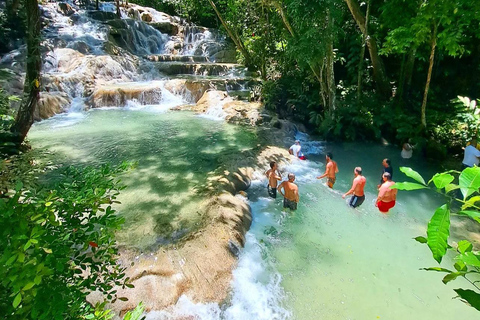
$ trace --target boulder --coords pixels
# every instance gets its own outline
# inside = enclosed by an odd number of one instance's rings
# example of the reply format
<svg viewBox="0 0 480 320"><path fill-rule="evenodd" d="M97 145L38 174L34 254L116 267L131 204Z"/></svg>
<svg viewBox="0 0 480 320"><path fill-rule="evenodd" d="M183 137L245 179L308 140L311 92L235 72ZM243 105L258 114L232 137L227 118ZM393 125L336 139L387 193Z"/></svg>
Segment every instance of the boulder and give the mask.
<svg viewBox="0 0 480 320"><path fill-rule="evenodd" d="M65 107L70 104L70 100L66 94L62 92L58 92L52 93L42 92L36 108L34 114L34 118L36 121L49 118L57 114L65 112Z"/></svg>
<svg viewBox="0 0 480 320"><path fill-rule="evenodd" d="M150 25L159 31L166 34L171 35L177 35L179 32L179 26L178 24L167 21L163 21L161 22L151 22Z"/></svg>
<svg viewBox="0 0 480 320"><path fill-rule="evenodd" d="M153 18L151 14L147 12L142 12L140 16L140 19L145 22L150 23L148 22L152 22Z"/></svg>
<svg viewBox="0 0 480 320"><path fill-rule="evenodd" d="M100 21L104 22L118 18L116 14L117 13L111 12L102 11L98 11L94 10L96 11L88 11L87 13L90 18Z"/></svg>
<svg viewBox="0 0 480 320"><path fill-rule="evenodd" d="M57 11L62 14L66 16L70 16L74 14L76 12L70 5L70 4L63 2L59 2L57 6Z"/></svg>
<svg viewBox="0 0 480 320"><path fill-rule="evenodd" d="M83 41L77 41L70 45L69 47L85 55L89 54L91 53L91 49L89 45Z"/></svg>

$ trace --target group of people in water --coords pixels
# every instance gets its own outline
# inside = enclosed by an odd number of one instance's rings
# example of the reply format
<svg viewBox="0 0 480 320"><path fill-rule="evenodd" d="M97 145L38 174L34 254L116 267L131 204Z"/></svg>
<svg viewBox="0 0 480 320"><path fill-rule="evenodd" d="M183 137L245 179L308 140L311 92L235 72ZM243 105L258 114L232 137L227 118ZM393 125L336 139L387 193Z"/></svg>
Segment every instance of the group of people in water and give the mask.
<svg viewBox="0 0 480 320"><path fill-rule="evenodd" d="M283 180L276 162L272 161L270 164L270 169L264 172L268 179L268 193L270 197L276 198L278 191L284 198L283 207L293 210L297 210L297 205L299 201L299 194L298 187L294 182L296 176L292 173L288 173L288 180L278 183ZM383 169L382 176L380 182L377 187L378 189L378 196L375 203L381 213L386 213L395 206L397 190L390 187L396 183L392 180L393 172L390 160L387 158L382 161ZM353 181L352 186L347 192L342 195L342 199L351 194L352 196L348 204L354 208L359 206L365 201L365 194L364 190L366 183L366 179L362 174L362 167L355 167L353 172L355 177ZM324 173L316 178L319 179L327 178L326 185L332 189L336 181L336 175L338 172L338 165L333 159L332 153L328 152L326 155L326 168ZM298 139L290 149L289 152L299 158L300 151Z"/></svg>

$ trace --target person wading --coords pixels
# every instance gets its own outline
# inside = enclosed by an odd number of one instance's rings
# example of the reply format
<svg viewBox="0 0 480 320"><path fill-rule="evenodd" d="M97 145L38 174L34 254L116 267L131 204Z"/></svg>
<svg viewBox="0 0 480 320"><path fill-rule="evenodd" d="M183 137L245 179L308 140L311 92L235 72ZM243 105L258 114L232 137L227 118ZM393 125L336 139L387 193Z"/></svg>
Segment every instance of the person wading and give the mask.
<svg viewBox="0 0 480 320"><path fill-rule="evenodd" d="M327 177L327 187L332 188L336 181L336 173L338 173L339 172L337 164L334 160L333 162L333 156L330 152L326 154L326 169L324 174L320 176L317 177L317 179L321 179L325 177Z"/></svg>
<svg viewBox="0 0 480 320"><path fill-rule="evenodd" d="M395 206L396 197L398 189L390 189L396 182L392 181L390 173L386 172L382 175L384 183L380 187L378 196L376 202L376 206L378 207L379 211L386 214L389 210Z"/></svg>
<svg viewBox="0 0 480 320"><path fill-rule="evenodd" d="M389 173L392 180L393 178L393 169L391 165L391 160L387 158L385 158L382 162L383 168L382 175L380 180L380 184L377 185L377 188L380 188L384 181L383 178L383 174L385 173Z"/></svg>
<svg viewBox="0 0 480 320"><path fill-rule="evenodd" d="M357 166L354 170L354 174L355 176L351 189L345 193L342 197L343 198L350 194L353 194L353 196L350 200L349 205L354 208L355 208L361 205L364 201L365 200L364 189L366 183L366 179L362 174L362 168Z"/></svg>
<svg viewBox="0 0 480 320"><path fill-rule="evenodd" d="M294 183L295 179L295 175L293 173L289 173L288 176L288 181L283 181L277 188L284 198L283 208L288 208L292 210L296 210L299 199L298 186ZM283 188L284 192L281 192Z"/></svg>
<svg viewBox="0 0 480 320"><path fill-rule="evenodd" d="M276 198L277 192L277 187L278 181L281 181L281 176L278 170L278 168L276 162L272 161L271 163L270 161L270 168L268 171L264 172L268 179L268 185L267 185L269 197Z"/></svg>

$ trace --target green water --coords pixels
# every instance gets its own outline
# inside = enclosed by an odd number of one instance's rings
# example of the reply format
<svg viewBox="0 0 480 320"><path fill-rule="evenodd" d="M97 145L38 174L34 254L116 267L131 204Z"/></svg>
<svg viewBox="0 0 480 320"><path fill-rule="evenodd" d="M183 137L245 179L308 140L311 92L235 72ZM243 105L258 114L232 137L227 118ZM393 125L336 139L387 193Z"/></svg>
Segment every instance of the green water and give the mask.
<svg viewBox="0 0 480 320"><path fill-rule="evenodd" d="M387 215L381 214L373 203L381 170L381 160L387 156L393 159L394 180L400 181L404 179L398 169L399 165L411 166L429 178L437 169L417 158L408 161L399 159L400 149L364 144L343 144L324 147L309 155L309 161L296 161L282 170L296 173L301 198L298 210L294 214L282 212L281 198L274 201L266 197L265 181L254 181L249 193L253 214L253 222L246 245L234 274L231 305L224 310L219 307L199 306L190 314L201 319L299 319L303 320L372 319L402 320L407 319L437 320L478 319L478 313L454 298L453 288L469 286L461 279L445 285L441 284L442 274L420 271L422 267L437 266L427 247L411 239L425 233L426 225L433 211L441 202L441 197L429 192L399 192L397 206ZM125 229L118 234L121 244L145 250L175 240L202 223L202 216L198 209L202 198L196 191L204 185L208 174L223 164L221 159L231 157L256 146L256 137L253 131L198 117L190 113L111 109L53 118L35 125L28 136L34 147L54 151L55 161L68 165L98 164L107 162L138 161L138 167L122 177L128 187L120 196L119 213L126 218ZM350 188L354 167L361 165L367 178L366 201L358 210L350 209L341 195ZM325 170L321 153L332 151L340 169L334 190L327 189L323 182L314 178ZM450 268L451 261L448 256L443 265ZM152 312L150 319L157 319Z"/></svg>
<svg viewBox="0 0 480 320"><path fill-rule="evenodd" d="M119 233L118 238L121 244L142 249L170 242L195 229L202 221L202 213L197 210L202 199L196 191L205 185L207 174L221 165L220 155L228 156L250 148L254 145L254 133L222 122L200 118L190 113L178 112L161 113L148 110L133 110L112 109L110 110L93 110L87 113L69 115L55 118L35 124L28 136L34 148L47 149L55 153L55 161L69 165L81 164L96 165L109 162L134 161L138 162L137 168L122 177L122 181L127 185L127 189L121 193L119 200L123 203L116 208L126 219L125 228Z"/></svg>
<svg viewBox="0 0 480 320"><path fill-rule="evenodd" d="M432 192L399 192L396 207L386 215L380 213L374 205L377 184L381 174L381 162L384 157L392 157L394 169L394 180L403 181L408 179L397 170L399 165L411 166L429 178L436 168L416 158L409 161L399 159L400 149L364 144L327 145L324 151L332 151L340 169L334 189L330 190L320 181L314 177L324 171L324 164L298 161L284 169L296 173L301 197L298 210L293 213L282 212L281 201L264 198L266 191L261 188L255 192L258 196L253 199L257 227L252 230L261 241L275 268L282 278L281 284L286 295L285 306L292 311L292 319L313 319L332 320L343 319L421 319L428 320L479 319L478 312L456 299L453 289L461 287L471 288L463 278L445 285L441 281L444 274L418 270L424 267L438 266L427 247L411 239L425 233L427 222L442 199ZM354 166L362 166L367 179L366 200L357 210L348 207L341 195L351 187ZM442 266L452 268L451 257L446 257ZM264 226L264 220L273 216L276 223Z"/></svg>

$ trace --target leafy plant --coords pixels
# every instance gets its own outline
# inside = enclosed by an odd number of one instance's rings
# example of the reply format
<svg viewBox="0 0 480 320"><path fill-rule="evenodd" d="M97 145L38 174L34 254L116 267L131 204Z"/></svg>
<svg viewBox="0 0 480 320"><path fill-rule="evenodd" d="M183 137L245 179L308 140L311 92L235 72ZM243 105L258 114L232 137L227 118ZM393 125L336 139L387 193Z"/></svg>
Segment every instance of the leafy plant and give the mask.
<svg viewBox="0 0 480 320"><path fill-rule="evenodd" d="M467 240L461 240L455 249L448 244L450 233L450 219L453 214L468 216L480 224L480 167L466 168L462 172L450 171L435 174L427 183L420 174L410 168L400 167L401 171L416 182L400 182L391 187L401 190L431 189L445 196L446 203L436 209L427 227L427 237L419 236L414 239L419 242L427 244L431 251L434 259L440 264L447 251L451 250L456 252L455 262L452 269L437 267L424 268L423 270L447 273L442 281L445 284L459 277L466 279L472 286L473 290L459 288L454 290L463 301L480 311L480 288L476 280L480 274L480 252L474 251L472 243ZM451 210L458 204L462 207L455 213ZM458 174L458 184L453 182ZM460 190L461 196L456 196Z"/></svg>
<svg viewBox="0 0 480 320"><path fill-rule="evenodd" d="M89 292L97 290L104 294L108 300L117 300L115 286L128 287L132 286L125 277L124 268L116 263L118 249L115 240L115 231L119 229L123 223L123 219L116 215L112 206L123 187L115 176L129 168L130 164L124 163L117 167L105 165L98 169L90 167L84 169L68 168L61 174L61 181L51 188L41 186L27 188L19 181L14 190L0 197L0 238L0 313L4 319L76 319L86 313L88 309L86 298Z"/></svg>

